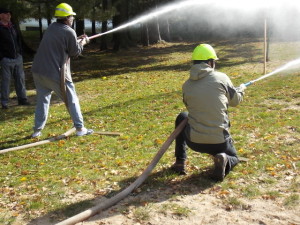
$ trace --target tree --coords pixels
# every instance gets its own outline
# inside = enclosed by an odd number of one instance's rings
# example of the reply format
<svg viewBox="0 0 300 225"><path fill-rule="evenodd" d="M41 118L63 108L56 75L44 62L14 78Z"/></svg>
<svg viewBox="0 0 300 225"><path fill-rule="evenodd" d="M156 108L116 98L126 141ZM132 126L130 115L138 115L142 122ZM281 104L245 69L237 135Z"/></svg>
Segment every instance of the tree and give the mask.
<svg viewBox="0 0 300 225"><path fill-rule="evenodd" d="M170 40L170 34L169 32L170 28L168 22L161 23L159 18L158 17L154 17L154 18L148 21L146 21L142 24L141 31L141 42L144 46L148 46L150 44L154 44L160 42L162 39L161 30L160 26L161 27L165 28L165 32L163 32L164 36L167 40ZM141 11L146 12L144 11L148 11L151 9L155 9L156 11L159 7L159 1L157 0L142 0L141 3ZM160 3L164 2L166 1L160 1Z"/></svg>
<svg viewBox="0 0 300 225"><path fill-rule="evenodd" d="M51 20L53 17L54 10L57 3L56 1L46 0L24 0L26 1L22 1L27 4L27 9L29 13L28 15L27 13L27 18L33 18L37 20L38 20L39 26L40 39L42 39L44 29L42 25L42 19L46 18L48 26L50 25L52 21Z"/></svg>
<svg viewBox="0 0 300 225"><path fill-rule="evenodd" d="M106 50L108 49L107 44L107 40L106 36L102 36L104 37L101 37L101 41L100 50ZM103 19L102 21L101 32L104 33L108 30L108 23L107 19ZM102 8L103 14L107 14L106 13L108 9L108 0L102 0Z"/></svg>
<svg viewBox="0 0 300 225"><path fill-rule="evenodd" d="M113 23L113 28L116 28L123 23L126 23L124 22L128 21L128 11L129 1L115 0L112 1L114 7L116 8L116 12L112 19ZM129 40L127 31L121 30L114 33L113 34L113 41L114 45L113 48L116 52L117 51L121 48L127 48L129 44Z"/></svg>

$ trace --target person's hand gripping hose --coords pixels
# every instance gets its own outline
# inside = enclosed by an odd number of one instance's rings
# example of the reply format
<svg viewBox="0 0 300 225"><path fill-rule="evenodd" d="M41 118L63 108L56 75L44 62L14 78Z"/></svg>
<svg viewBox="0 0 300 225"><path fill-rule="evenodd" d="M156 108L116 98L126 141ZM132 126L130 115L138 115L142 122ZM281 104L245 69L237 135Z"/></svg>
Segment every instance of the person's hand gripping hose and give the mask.
<svg viewBox="0 0 300 225"><path fill-rule="evenodd" d="M79 44L81 44L83 46L89 43L90 41L89 37L85 34L84 34L80 36L79 36L77 40Z"/></svg>
<svg viewBox="0 0 300 225"><path fill-rule="evenodd" d="M247 87L244 83L240 85L237 89L238 92L244 92Z"/></svg>

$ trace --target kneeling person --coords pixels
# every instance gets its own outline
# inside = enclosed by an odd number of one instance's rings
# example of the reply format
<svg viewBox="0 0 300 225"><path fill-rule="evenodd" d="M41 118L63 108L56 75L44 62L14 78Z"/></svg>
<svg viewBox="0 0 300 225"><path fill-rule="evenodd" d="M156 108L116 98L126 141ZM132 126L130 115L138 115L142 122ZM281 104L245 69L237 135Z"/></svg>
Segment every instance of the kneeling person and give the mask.
<svg viewBox="0 0 300 225"><path fill-rule="evenodd" d="M207 44L200 44L194 50L192 55L193 65L190 71L190 77L183 85L182 89L183 93L183 100L188 112L184 112L179 114L176 119L175 126L178 126L183 119L188 118L188 123L176 139L175 155L176 161L171 168L180 174L185 174L185 161L187 157L186 151L188 147L195 151L202 153L206 153L214 156L214 160L215 168L212 177L216 180L221 182L239 161L230 133L229 134L230 123L228 115L228 106L237 106L243 99L245 87L244 84L237 88L234 87L229 77L223 73L215 71L215 62L218 58L213 48Z"/></svg>

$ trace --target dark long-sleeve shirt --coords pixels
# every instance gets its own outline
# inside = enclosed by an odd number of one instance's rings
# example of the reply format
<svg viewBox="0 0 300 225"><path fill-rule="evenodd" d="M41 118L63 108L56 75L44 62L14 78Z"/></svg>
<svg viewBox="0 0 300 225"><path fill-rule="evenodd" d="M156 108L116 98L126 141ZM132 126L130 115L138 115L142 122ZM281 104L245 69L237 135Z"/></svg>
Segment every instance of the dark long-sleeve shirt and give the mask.
<svg viewBox="0 0 300 225"><path fill-rule="evenodd" d="M12 23L7 24L9 25L5 25L0 22L0 60L5 57L5 58L9 58L13 59L17 58L19 54L22 54L21 41L20 37L17 32L17 31L12 24Z"/></svg>

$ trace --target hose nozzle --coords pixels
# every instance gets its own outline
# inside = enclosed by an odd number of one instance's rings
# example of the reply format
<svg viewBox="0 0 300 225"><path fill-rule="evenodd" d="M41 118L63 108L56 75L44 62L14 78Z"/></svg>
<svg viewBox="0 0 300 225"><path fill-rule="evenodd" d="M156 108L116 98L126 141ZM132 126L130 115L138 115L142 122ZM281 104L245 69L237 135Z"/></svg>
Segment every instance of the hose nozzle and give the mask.
<svg viewBox="0 0 300 225"><path fill-rule="evenodd" d="M244 84L246 87L247 87L251 85L252 83L253 85L253 81L251 81Z"/></svg>

